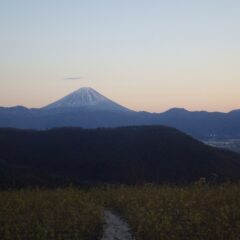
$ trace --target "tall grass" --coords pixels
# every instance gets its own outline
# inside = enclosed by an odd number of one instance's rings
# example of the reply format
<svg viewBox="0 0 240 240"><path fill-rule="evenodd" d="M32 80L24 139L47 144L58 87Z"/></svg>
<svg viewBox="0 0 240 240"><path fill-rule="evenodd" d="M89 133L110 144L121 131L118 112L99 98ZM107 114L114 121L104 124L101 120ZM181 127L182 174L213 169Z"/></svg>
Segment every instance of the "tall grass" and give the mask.
<svg viewBox="0 0 240 240"><path fill-rule="evenodd" d="M9 192L5 191L0 193L0 240L11 240L15 239L22 240L49 240L53 239L62 240L68 239L75 240L75 239L88 240L98 239L101 234L103 222L102 217L102 209L92 197L88 193L69 188L69 189L58 190L16 191Z"/></svg>
<svg viewBox="0 0 240 240"><path fill-rule="evenodd" d="M126 218L130 225L137 240L240 240L240 185L226 185L218 186L198 185L186 187L152 186L150 185L142 187L123 187L116 190L110 189L103 191L105 195L105 202L106 206L117 211Z"/></svg>
<svg viewBox="0 0 240 240"><path fill-rule="evenodd" d="M86 240L101 239L103 226L103 216L102 212L103 208L111 209L124 217L128 222L132 230L136 240L240 240L240 185L234 185L228 184L216 186L210 186L206 184L196 184L196 185L184 187L159 186L151 185L131 187L109 187L92 189L88 191L83 191L71 188L56 190L42 190L4 191L0 192L0 240L49 240L53 239L60 240L64 239L75 240Z"/></svg>

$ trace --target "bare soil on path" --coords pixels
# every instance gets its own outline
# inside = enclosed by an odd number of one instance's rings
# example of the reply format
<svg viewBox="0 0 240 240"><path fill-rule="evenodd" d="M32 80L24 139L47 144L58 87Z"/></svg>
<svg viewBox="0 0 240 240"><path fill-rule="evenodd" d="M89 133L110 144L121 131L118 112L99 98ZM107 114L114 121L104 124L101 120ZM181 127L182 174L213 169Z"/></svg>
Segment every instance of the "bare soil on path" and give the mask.
<svg viewBox="0 0 240 240"><path fill-rule="evenodd" d="M112 212L108 210L105 210L104 213L105 226L104 227L104 232L102 240L134 240L134 238L132 237L130 229L127 223L120 217Z"/></svg>

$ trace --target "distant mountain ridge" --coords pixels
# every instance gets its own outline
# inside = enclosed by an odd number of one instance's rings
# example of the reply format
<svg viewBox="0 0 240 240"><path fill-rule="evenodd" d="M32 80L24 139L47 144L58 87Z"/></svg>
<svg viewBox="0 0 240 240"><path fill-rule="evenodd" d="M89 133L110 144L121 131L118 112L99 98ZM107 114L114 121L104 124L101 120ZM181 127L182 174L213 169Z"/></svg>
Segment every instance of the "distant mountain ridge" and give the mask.
<svg viewBox="0 0 240 240"><path fill-rule="evenodd" d="M47 129L57 127L80 127L87 128L112 127L138 125L161 125L172 126L193 136L199 138L219 137L236 138L240 138L240 110L234 110L228 113L200 111L196 111L192 112L182 108L174 108L162 113L137 112L129 109L105 97L91 88L81 88L57 101L39 109L29 109L22 106L8 108L0 107L0 127L6 127L26 129Z"/></svg>

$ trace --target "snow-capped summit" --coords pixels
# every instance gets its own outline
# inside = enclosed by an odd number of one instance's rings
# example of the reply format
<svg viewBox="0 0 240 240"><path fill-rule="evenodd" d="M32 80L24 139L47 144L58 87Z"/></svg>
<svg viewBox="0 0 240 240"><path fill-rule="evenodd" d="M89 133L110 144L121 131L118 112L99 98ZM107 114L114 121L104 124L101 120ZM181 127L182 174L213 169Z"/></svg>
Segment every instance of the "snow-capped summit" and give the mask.
<svg viewBox="0 0 240 240"><path fill-rule="evenodd" d="M130 110L120 105L105 97L95 90L89 87L82 87L76 91L51 104L46 106L44 109L50 109L71 108L82 108L96 110L126 111Z"/></svg>

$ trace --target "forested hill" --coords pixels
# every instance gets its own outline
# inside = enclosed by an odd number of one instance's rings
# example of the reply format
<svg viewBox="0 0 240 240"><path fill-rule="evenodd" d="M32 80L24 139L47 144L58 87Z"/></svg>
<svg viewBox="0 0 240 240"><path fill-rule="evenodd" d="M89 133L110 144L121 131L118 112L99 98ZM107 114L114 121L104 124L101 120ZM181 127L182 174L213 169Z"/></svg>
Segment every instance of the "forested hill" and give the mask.
<svg viewBox="0 0 240 240"><path fill-rule="evenodd" d="M71 181L81 184L112 183L131 184L137 184L153 182L158 183L187 183L195 181L202 177L211 180L236 180L240 179L240 156L231 152L210 147L173 128L158 126L141 126L133 127L108 128L94 129L68 128L62 128L43 131L22 130L10 129L0 129L0 174L2 186L9 185L23 186L40 185L54 185L66 183Z"/></svg>

